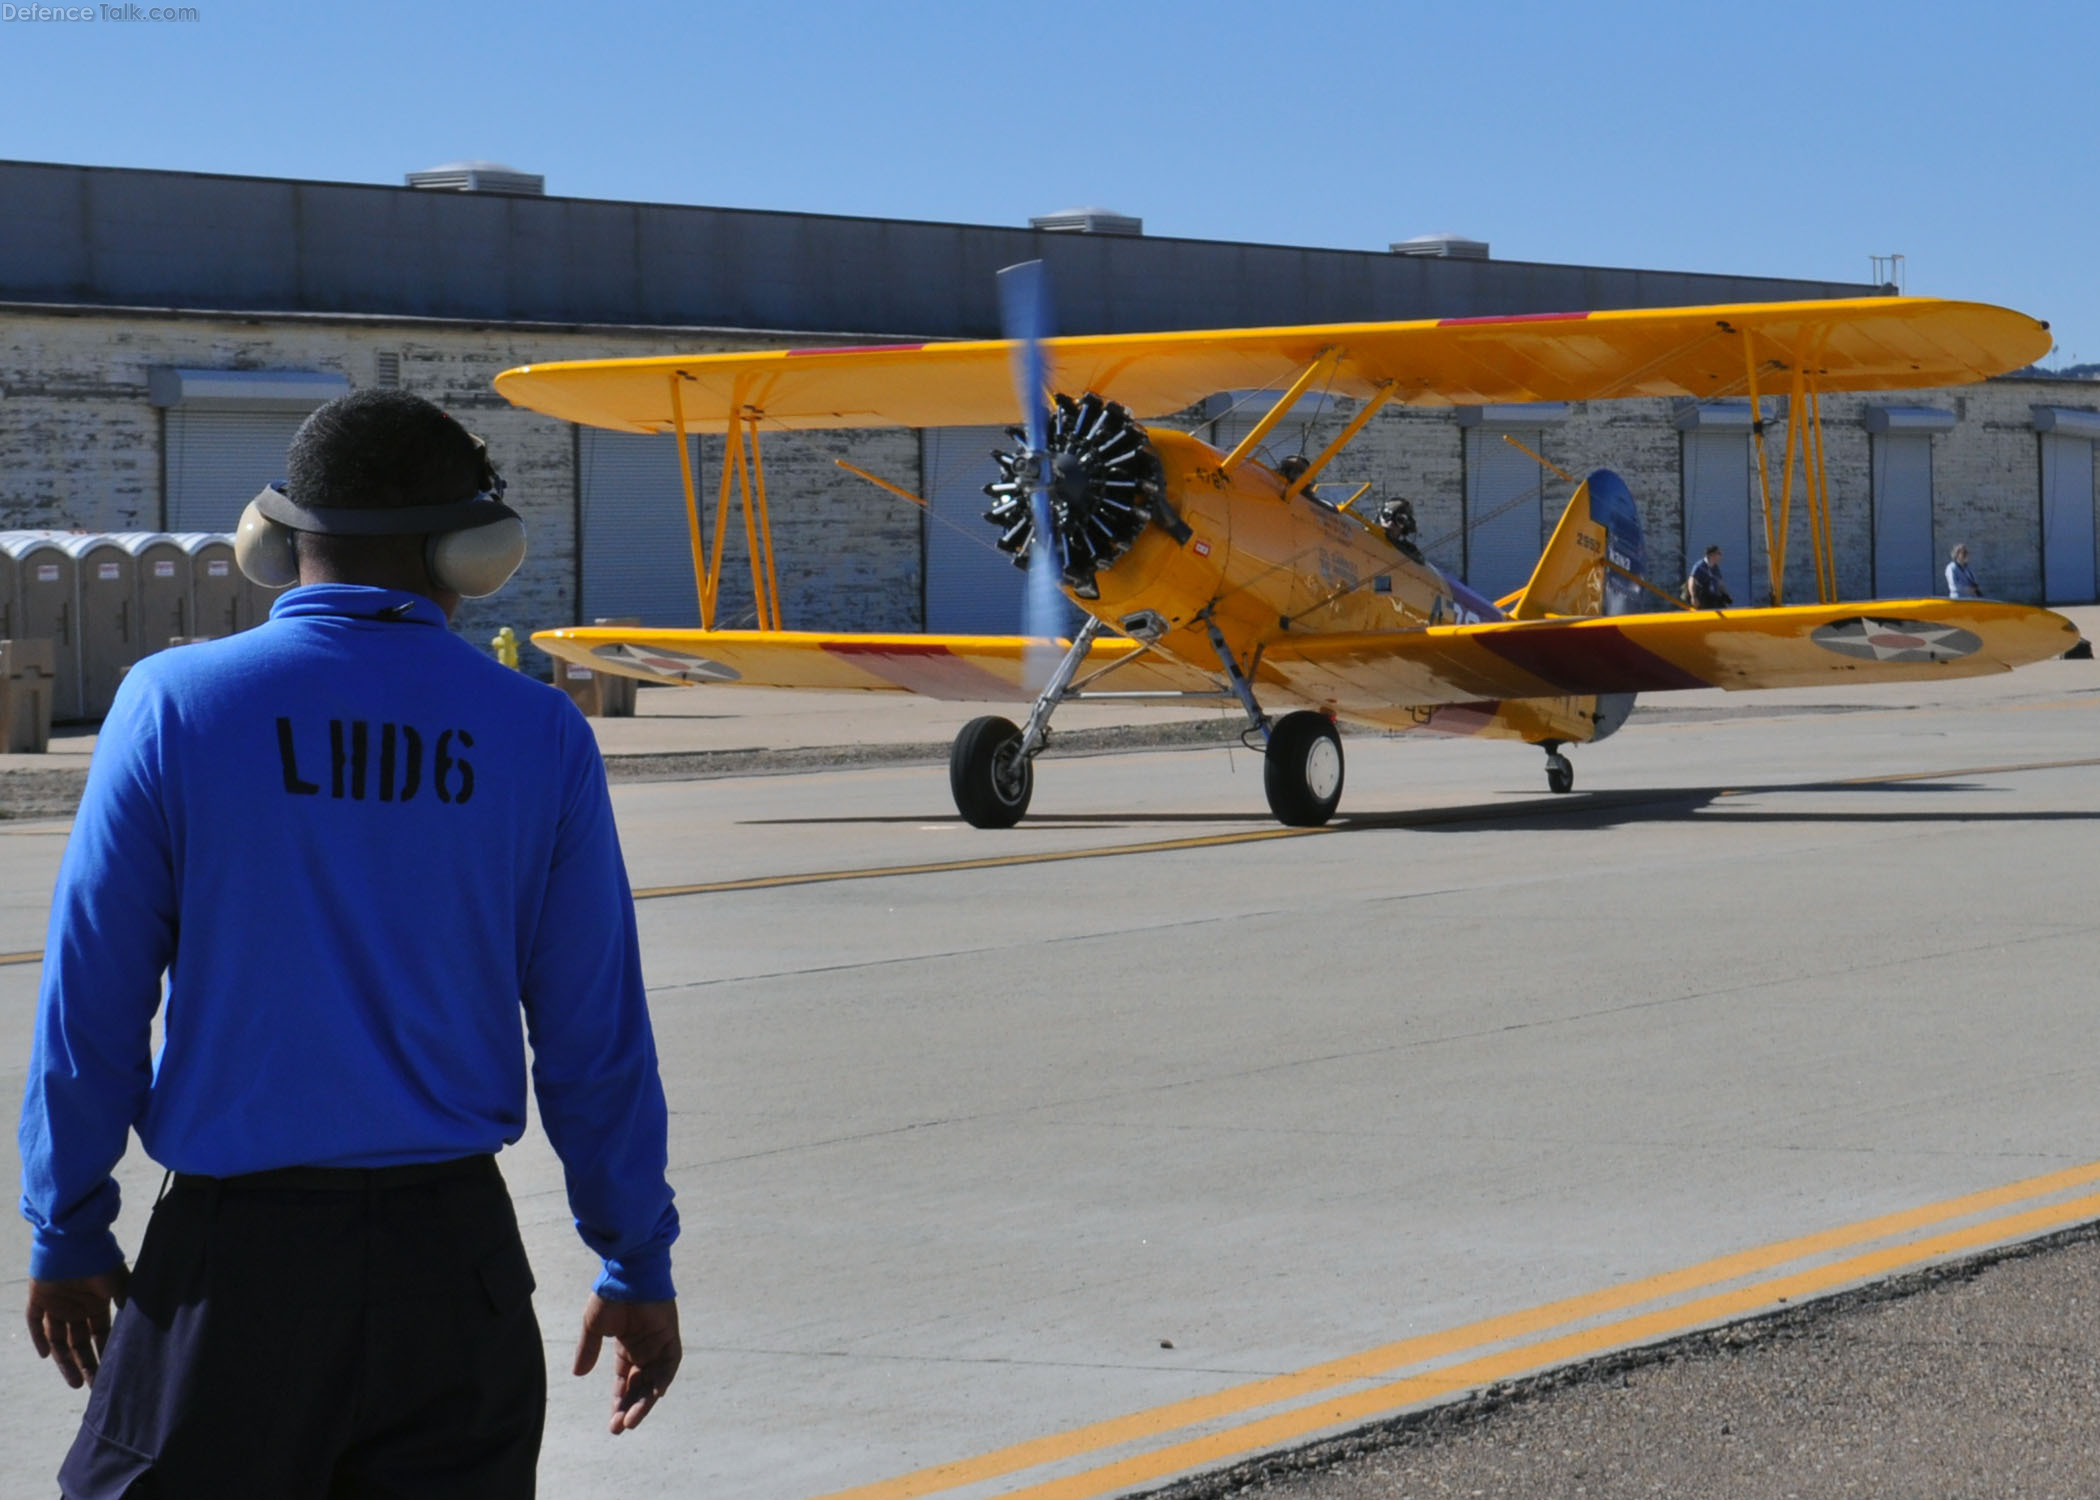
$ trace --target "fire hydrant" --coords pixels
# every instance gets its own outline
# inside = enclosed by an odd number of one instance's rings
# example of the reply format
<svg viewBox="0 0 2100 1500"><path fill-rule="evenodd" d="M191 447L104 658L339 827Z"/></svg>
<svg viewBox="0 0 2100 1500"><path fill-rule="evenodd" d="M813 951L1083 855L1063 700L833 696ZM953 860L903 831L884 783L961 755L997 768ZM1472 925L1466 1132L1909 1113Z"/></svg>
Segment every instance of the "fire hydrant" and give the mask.
<svg viewBox="0 0 2100 1500"><path fill-rule="evenodd" d="M490 643L496 659L504 666L513 669L518 669L520 664L519 647L513 628L506 625L500 629Z"/></svg>

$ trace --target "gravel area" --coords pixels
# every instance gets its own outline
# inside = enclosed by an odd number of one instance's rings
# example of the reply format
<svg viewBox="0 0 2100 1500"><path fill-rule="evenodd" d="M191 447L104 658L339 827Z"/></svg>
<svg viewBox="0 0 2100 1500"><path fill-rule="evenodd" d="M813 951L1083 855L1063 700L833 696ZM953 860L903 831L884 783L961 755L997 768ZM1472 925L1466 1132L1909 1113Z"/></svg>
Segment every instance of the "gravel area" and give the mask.
<svg viewBox="0 0 2100 1500"><path fill-rule="evenodd" d="M1440 1500L1447 1497L1721 1500L1819 1500L1823 1497L2050 1497L2067 1500L2100 1494L2100 1224L1723 1329L1501 1387L1372 1429L1179 1484L1159 1493L1177 1500L1256 1496L1309 1500Z"/></svg>

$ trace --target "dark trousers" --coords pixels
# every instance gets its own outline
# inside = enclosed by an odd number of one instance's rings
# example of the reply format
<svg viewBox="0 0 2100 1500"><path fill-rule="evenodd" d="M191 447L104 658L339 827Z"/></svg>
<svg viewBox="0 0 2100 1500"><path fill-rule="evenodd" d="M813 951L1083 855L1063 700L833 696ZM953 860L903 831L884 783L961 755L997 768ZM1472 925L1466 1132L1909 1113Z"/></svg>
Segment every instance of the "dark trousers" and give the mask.
<svg viewBox="0 0 2100 1500"><path fill-rule="evenodd" d="M507 1191L490 1156L455 1162L369 1171L298 1169L225 1179L178 1177L157 1204L76 1441L58 1477L70 1500L209 1497L213 1500L345 1500L354 1497L531 1497L544 1417L546 1366L530 1296L534 1286Z"/></svg>

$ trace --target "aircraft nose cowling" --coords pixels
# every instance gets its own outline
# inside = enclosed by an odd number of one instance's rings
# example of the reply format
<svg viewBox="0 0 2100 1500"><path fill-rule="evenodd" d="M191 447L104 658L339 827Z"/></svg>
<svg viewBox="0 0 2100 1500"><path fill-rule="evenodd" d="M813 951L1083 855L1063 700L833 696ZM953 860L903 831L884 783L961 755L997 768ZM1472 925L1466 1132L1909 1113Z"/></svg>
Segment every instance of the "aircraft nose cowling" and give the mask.
<svg viewBox="0 0 2100 1500"><path fill-rule="evenodd" d="M1077 401L1059 393L1047 433L1049 501L1063 565L1063 583L1081 598L1098 598L1096 576L1124 554L1152 519L1156 501L1163 491L1162 469L1144 430L1121 405L1090 393ZM984 488L992 503L984 518L1002 529L997 545L1025 569L1035 537L1028 488L1033 471L1023 429L1008 429L1016 447L994 453L1001 476Z"/></svg>

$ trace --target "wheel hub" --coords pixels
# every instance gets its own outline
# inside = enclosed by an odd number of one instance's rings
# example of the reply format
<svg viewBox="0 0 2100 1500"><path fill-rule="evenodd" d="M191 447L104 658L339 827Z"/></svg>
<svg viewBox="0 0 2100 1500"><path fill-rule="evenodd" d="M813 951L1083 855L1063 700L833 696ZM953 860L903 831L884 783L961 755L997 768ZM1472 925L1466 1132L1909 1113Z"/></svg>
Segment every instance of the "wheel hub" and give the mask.
<svg viewBox="0 0 2100 1500"><path fill-rule="evenodd" d="M1334 797L1339 789L1342 777L1342 757L1337 742L1323 736L1315 741L1308 750L1305 765L1305 780L1308 791L1316 798L1324 802Z"/></svg>

